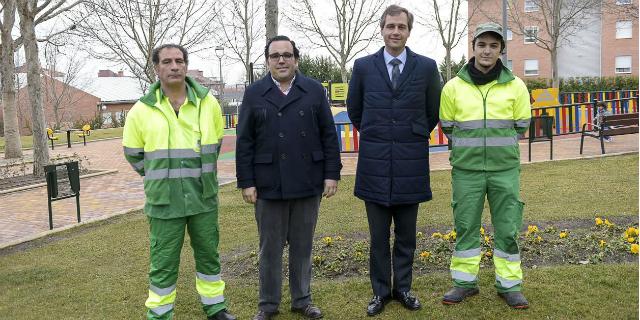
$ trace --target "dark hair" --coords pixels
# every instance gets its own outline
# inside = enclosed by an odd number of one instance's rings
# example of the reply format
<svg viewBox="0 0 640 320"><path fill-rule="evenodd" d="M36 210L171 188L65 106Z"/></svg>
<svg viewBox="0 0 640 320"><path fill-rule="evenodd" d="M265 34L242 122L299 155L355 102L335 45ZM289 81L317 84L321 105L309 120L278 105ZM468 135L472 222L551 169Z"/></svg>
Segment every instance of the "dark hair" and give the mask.
<svg viewBox="0 0 640 320"><path fill-rule="evenodd" d="M165 44L160 46L153 49L152 54L152 61L154 65L158 65L160 61L159 60L159 54L163 49L174 48L179 49L182 53L185 64L188 64L188 54L187 50L183 47L179 45L173 44Z"/></svg>
<svg viewBox="0 0 640 320"><path fill-rule="evenodd" d="M495 32L486 32L481 35L488 34L493 34L494 36L495 37L500 40L501 47L500 52L502 54L506 46L504 39L502 35ZM475 49L476 38L475 37L472 41L472 50Z"/></svg>
<svg viewBox="0 0 640 320"><path fill-rule="evenodd" d="M272 42L277 41L289 41L291 44L293 48L293 54L296 60L299 59L300 54L298 49L296 46L295 42L291 40L286 36L280 35L278 35L268 40L264 50L265 58L266 59L268 59L269 52L269 48Z"/></svg>
<svg viewBox="0 0 640 320"><path fill-rule="evenodd" d="M394 16L404 13L407 15L408 19L408 28L410 32L412 29L414 17L412 13L409 12L406 8L398 6L399 5L390 5L390 6L386 8L384 12L382 14L380 21L380 28L383 29L385 25L386 21L386 17L387 15Z"/></svg>

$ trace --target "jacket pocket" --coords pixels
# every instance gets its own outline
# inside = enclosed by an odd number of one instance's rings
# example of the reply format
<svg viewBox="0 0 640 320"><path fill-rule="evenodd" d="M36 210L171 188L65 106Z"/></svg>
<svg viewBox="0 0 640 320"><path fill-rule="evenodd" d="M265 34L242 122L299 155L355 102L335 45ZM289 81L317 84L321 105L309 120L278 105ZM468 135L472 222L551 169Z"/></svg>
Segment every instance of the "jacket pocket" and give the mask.
<svg viewBox="0 0 640 320"><path fill-rule="evenodd" d="M314 151L311 153L312 159L315 163L316 162L324 160L324 155L323 151Z"/></svg>
<svg viewBox="0 0 640 320"><path fill-rule="evenodd" d="M429 136L428 128L426 124L420 121L414 121L411 123L412 131L413 133L428 138Z"/></svg>
<svg viewBox="0 0 640 320"><path fill-rule="evenodd" d="M254 159L254 163L257 164L268 164L273 162L273 158L272 154L268 153L270 154L259 154L255 155Z"/></svg>

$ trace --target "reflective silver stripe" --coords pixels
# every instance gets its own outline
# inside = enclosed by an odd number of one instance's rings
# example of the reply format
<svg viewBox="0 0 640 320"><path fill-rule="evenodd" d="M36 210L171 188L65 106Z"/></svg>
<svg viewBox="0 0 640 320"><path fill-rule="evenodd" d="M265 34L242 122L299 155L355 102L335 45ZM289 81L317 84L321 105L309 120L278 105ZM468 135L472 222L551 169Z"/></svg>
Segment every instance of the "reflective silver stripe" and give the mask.
<svg viewBox="0 0 640 320"><path fill-rule="evenodd" d="M485 122L482 118L481 120L473 120L456 122L456 121L450 122L453 123L449 126L455 126L463 130L468 130L485 128ZM505 119L486 119L486 128L514 128L514 121Z"/></svg>
<svg viewBox="0 0 640 320"><path fill-rule="evenodd" d="M517 137L490 137L486 138L486 147L494 147L511 146L516 145L517 141ZM485 143L485 138L467 138L453 137L453 146L460 147L481 147L485 146L484 141Z"/></svg>
<svg viewBox="0 0 640 320"><path fill-rule="evenodd" d="M519 262L521 261L520 256L519 254L508 254L498 249L495 249L494 252L494 256L497 257L505 259L508 261L513 262Z"/></svg>
<svg viewBox="0 0 640 320"><path fill-rule="evenodd" d="M217 165L216 163L206 163L202 164L202 171L203 173L214 172L216 171Z"/></svg>
<svg viewBox="0 0 640 320"><path fill-rule="evenodd" d="M216 152L218 147L218 144L206 144L201 146L201 153L204 154L211 154Z"/></svg>
<svg viewBox="0 0 640 320"><path fill-rule="evenodd" d="M131 164L131 165L135 170L139 171L143 169L144 169L144 160L140 161L136 163Z"/></svg>
<svg viewBox="0 0 640 320"><path fill-rule="evenodd" d="M207 275L202 273L196 272L196 274L199 279L211 282L219 281L221 280L221 276L219 274L217 275Z"/></svg>
<svg viewBox="0 0 640 320"><path fill-rule="evenodd" d="M210 297L200 296L202 304L207 305L211 305L221 303L225 301L224 296L222 295L218 295L220 296Z"/></svg>
<svg viewBox="0 0 640 320"><path fill-rule="evenodd" d="M177 169L163 169L149 170L145 172L145 176L144 180L154 180L168 178L179 178L194 177L192 178L200 177L203 169L197 168L179 168Z"/></svg>
<svg viewBox="0 0 640 320"><path fill-rule="evenodd" d="M171 286L166 288L159 288L155 286L151 285L150 284L149 290L161 296L165 296L168 295L176 289L176 285L175 284Z"/></svg>
<svg viewBox="0 0 640 320"><path fill-rule="evenodd" d="M472 249L460 251L454 251L453 254L454 257L465 258L480 256L481 252L481 248L474 248L476 249Z"/></svg>
<svg viewBox="0 0 640 320"><path fill-rule="evenodd" d="M133 156L138 156L145 153L143 148L135 148L123 147L125 156L126 155Z"/></svg>
<svg viewBox="0 0 640 320"><path fill-rule="evenodd" d="M510 288L522 283L522 280L518 279L519 280L511 280L505 279L501 277L496 274L496 279L500 284L502 287L506 288Z"/></svg>
<svg viewBox="0 0 640 320"><path fill-rule="evenodd" d="M146 152L144 156L146 160L164 159L169 158L197 158L201 156L192 149L171 149L169 150L165 149L162 150L158 150L150 152Z"/></svg>
<svg viewBox="0 0 640 320"><path fill-rule="evenodd" d="M464 272L456 270L451 270L451 275L453 279L471 282L474 281L476 281L477 277L478 276L474 275Z"/></svg>
<svg viewBox="0 0 640 320"><path fill-rule="evenodd" d="M515 120L499 119L487 119L487 128L513 128L515 124Z"/></svg>
<svg viewBox="0 0 640 320"><path fill-rule="evenodd" d="M154 313L159 316L161 316L166 313L172 310L174 306L172 302L171 304L162 305L155 308L149 309Z"/></svg>
<svg viewBox="0 0 640 320"><path fill-rule="evenodd" d="M529 126L530 124L530 119L524 119L520 120L516 120L515 122L515 126L517 127L521 127L525 128Z"/></svg>
<svg viewBox="0 0 640 320"><path fill-rule="evenodd" d="M454 121L444 120L440 120L441 126L442 127L452 127L454 126L456 122Z"/></svg>

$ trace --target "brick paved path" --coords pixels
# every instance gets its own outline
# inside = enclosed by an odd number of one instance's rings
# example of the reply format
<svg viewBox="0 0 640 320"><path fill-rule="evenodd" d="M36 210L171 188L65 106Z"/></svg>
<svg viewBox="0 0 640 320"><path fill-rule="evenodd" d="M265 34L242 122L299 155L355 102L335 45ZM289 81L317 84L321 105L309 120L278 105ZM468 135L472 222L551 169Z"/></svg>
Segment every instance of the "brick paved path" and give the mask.
<svg viewBox="0 0 640 320"><path fill-rule="evenodd" d="M93 220L110 216L128 210L141 207L144 203L142 178L132 171L122 154L121 139L115 139L88 143L86 147L81 144L74 144L71 149L59 145L50 155L70 155L74 153L89 159L89 169L117 169L117 173L83 179L81 179L81 212L83 221ZM34 189L0 196L0 248L8 244L31 238L48 230L48 216L46 186ZM586 139L584 156L579 156L579 136L558 138L554 142L554 160L599 156L599 142L595 139ZM76 223L74 198L53 202L54 228L68 226ZM614 137L614 142L605 144L608 154L638 152L638 134ZM220 160L218 166L220 183L224 183L235 180L235 162L231 160ZM448 151L432 153L430 160L432 170L449 169ZM535 143L532 152L534 162L549 160L549 145L545 143ZM354 175L357 161L357 154L344 154L342 158L344 166L342 175ZM222 150L223 152L233 151L235 140L233 135L225 138ZM520 143L522 163L528 162L527 143Z"/></svg>

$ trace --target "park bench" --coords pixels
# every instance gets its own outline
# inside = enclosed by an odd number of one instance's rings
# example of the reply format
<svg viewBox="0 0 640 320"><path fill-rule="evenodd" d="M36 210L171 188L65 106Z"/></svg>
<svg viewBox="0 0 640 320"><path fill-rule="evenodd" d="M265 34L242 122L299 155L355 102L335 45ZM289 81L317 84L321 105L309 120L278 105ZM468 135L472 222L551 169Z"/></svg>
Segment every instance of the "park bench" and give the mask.
<svg viewBox="0 0 640 320"><path fill-rule="evenodd" d="M59 139L60 138L54 135L54 131L50 128L48 128L46 129L47 133L47 137L51 142L51 147L53 151L54 149L54 141Z"/></svg>
<svg viewBox="0 0 640 320"><path fill-rule="evenodd" d="M605 154L604 137L611 136L631 134L639 133L639 128L638 113L629 113L625 114L606 115L602 116L602 121L599 125L588 123L583 124L581 135L580 154L584 153L583 152L584 137L587 136L599 139L600 141L602 154ZM587 130L587 126L592 126L592 130Z"/></svg>
<svg viewBox="0 0 640 320"><path fill-rule="evenodd" d="M82 138L83 139L83 143L86 147L86 137L90 135L91 133L91 127L89 124L85 124L82 128L81 130L82 130L81 132L77 133L77 136Z"/></svg>

